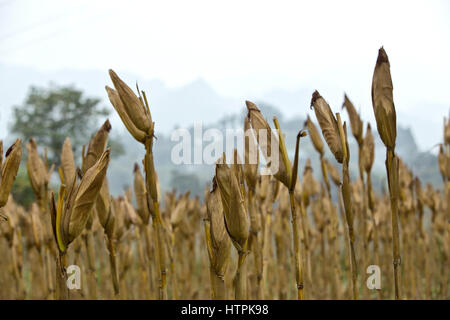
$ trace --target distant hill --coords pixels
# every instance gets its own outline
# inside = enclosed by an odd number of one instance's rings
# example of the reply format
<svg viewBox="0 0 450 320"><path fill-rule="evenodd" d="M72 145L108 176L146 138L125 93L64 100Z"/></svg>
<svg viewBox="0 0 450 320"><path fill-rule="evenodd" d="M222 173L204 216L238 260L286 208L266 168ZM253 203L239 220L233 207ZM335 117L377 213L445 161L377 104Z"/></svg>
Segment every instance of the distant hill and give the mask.
<svg viewBox="0 0 450 320"><path fill-rule="evenodd" d="M204 186L210 182L214 174L214 165L174 165L171 160L172 149L178 142L171 141L169 136L158 133L154 148L155 152L155 162L163 190L176 189L181 193L189 189L193 190L192 194L202 195ZM436 156L428 152L419 151L410 129L398 126L397 147L397 153L420 179L424 182L429 182L436 186L441 186L441 180L438 168ZM113 193L120 193L126 185L132 185L132 174L133 162L140 162L144 155L142 147L127 134L120 137L127 148L127 154L111 161L109 172ZM261 104L263 112L270 120L273 114L279 118L281 127L286 136L286 141L288 152L292 159L295 149L295 138L299 130L303 128L304 118L299 117L286 119L280 111L274 107ZM385 163L385 147L374 129L375 144L375 160L373 170L373 186L378 190L386 184ZM319 157L308 137L301 140L299 171L302 174L306 159L311 158L314 172L317 178L321 180L321 175ZM209 124L203 124L203 132L209 128L216 128L225 132L225 129L238 129L243 127L243 116L245 109L238 113L229 115ZM358 153L357 144L351 134L349 144L351 156L350 166L352 179L356 179L358 175L358 169L357 165ZM327 158L337 165L328 148L325 146ZM194 137L193 128L189 127L190 134ZM194 153L192 148L191 152L192 158Z"/></svg>
<svg viewBox="0 0 450 320"><path fill-rule="evenodd" d="M156 163L161 183L164 189L178 188L180 191L189 186L198 193L214 174L214 166L174 166L170 157L172 148L175 144L169 137L175 127L191 128L195 121L202 121L203 127L228 128L242 128L243 124L245 98L250 99L262 107L263 114L270 120L275 115L279 118L282 128L286 134L289 152L293 155L295 136L303 126L304 118L310 112L309 105L312 88L302 88L292 91L277 89L255 97L250 96L241 99L224 97L217 93L208 83L201 79L177 88L170 88L160 81L147 79L115 69L127 83L133 85L139 80L139 87L148 93L152 115L156 123L156 134L158 138L155 144ZM46 86L51 82L60 85L72 84L81 89L88 95L103 98L103 104L113 110L107 98L104 88L105 84L111 85L107 70L65 70L50 72L45 72L25 67L0 65L0 138L5 140L6 145L15 137L9 136L8 128L12 106L22 103L30 86ZM414 115L399 112L397 152L421 179L436 185L441 185L437 164L436 156L428 151L422 152L411 129L402 127L402 119L407 119L409 123L414 123L414 129L426 132L428 123L432 123L435 127L442 126L442 121L430 112L423 115L428 122L418 121L414 122ZM108 173L113 194L120 194L124 187L132 185L132 171L134 162L141 163L143 156L143 149L126 131L117 114L113 111L110 119L113 129L111 133L123 142L126 154L112 161ZM376 135L376 155L373 181L378 187L385 183L385 149ZM312 158L316 173L320 178L320 169L317 165L318 156L307 138L302 141L300 160L300 173L307 158ZM357 151L354 139L350 136L351 160L351 168L356 169ZM363 120L372 120L373 115L363 115ZM332 105L333 110L340 111L340 105ZM440 141L428 141L428 145L432 145ZM426 135L420 135L421 140L426 139ZM348 116L343 112L344 121ZM190 185L184 181L193 181Z"/></svg>
<svg viewBox="0 0 450 320"><path fill-rule="evenodd" d="M118 74L129 84L134 87L137 80L141 90L146 90L154 119L158 119L157 127L159 131L167 134L176 126L188 127L195 121L201 120L208 122L236 111L241 107L237 101L221 96L214 91L204 80L200 79L184 86L176 88L169 88L158 80L150 80L117 70ZM87 95L101 98L103 104L113 110L112 106L108 100L104 87L112 84L108 74L108 70L100 71L66 70L54 72L42 72L34 69L0 64L0 123L0 139L7 137L12 106L23 103L30 86L46 86L50 83L61 85L72 85L82 90ZM115 112L113 112L110 121L117 132L123 132L124 128Z"/></svg>

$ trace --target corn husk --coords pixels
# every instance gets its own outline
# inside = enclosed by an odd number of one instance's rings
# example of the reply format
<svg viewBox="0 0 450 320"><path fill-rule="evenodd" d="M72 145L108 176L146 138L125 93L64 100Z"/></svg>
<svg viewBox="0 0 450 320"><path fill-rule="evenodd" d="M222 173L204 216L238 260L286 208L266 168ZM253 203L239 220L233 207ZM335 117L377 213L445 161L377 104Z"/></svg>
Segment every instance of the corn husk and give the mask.
<svg viewBox="0 0 450 320"><path fill-rule="evenodd" d="M171 214L170 218L170 222L173 227L178 226L186 217L188 212L187 207L188 209L190 191L187 191L186 193L182 195L180 199L178 200L176 205Z"/></svg>
<svg viewBox="0 0 450 320"><path fill-rule="evenodd" d="M111 129L111 125L108 119L105 122L95 134L90 141L87 149L87 153L83 156L82 169L83 174L91 167L95 164L105 150L108 138L109 133Z"/></svg>
<svg viewBox="0 0 450 320"><path fill-rule="evenodd" d="M242 192L243 191L245 178L244 173L243 166L240 164L242 163L236 148L233 151L233 161L230 165L230 167L236 176L238 182L241 187Z"/></svg>
<svg viewBox="0 0 450 320"><path fill-rule="evenodd" d="M393 86L390 71L390 66L387 54L383 48L380 48L373 76L372 85L372 103L377 125L378 131L383 142L387 148L394 149L395 145L397 131L396 130L396 113L393 98Z"/></svg>
<svg viewBox="0 0 450 320"><path fill-rule="evenodd" d="M306 126L310 137L314 147L319 154L322 155L324 154L323 146L323 142L321 138L320 134L317 128L312 121L308 115L305 124Z"/></svg>
<svg viewBox="0 0 450 320"><path fill-rule="evenodd" d="M314 108L315 114L320 126L324 137L331 151L339 163L342 163L343 159L343 148L341 143L337 121L328 104L320 95L316 90L312 97L311 104Z"/></svg>
<svg viewBox="0 0 450 320"><path fill-rule="evenodd" d="M450 118L444 118L444 140L445 144L450 145Z"/></svg>
<svg viewBox="0 0 450 320"><path fill-rule="evenodd" d="M399 179L400 187L403 188L408 188L412 187L412 186L414 179L413 175L411 171L407 166L404 161L400 158L399 159Z"/></svg>
<svg viewBox="0 0 450 320"><path fill-rule="evenodd" d="M76 170L73 152L71 143L69 138L67 137L64 142L62 149L61 156L61 166L63 174L63 178L66 185L71 185L73 181L76 177Z"/></svg>
<svg viewBox="0 0 450 320"><path fill-rule="evenodd" d="M269 194L270 198L269 198L272 203L275 203L279 197L281 186L281 185L280 181L273 176L270 176L269 185Z"/></svg>
<svg viewBox="0 0 450 320"><path fill-rule="evenodd" d="M313 174L313 170L311 164L311 160L308 158L306 162L305 168L304 170L302 182L305 187L303 189L303 193L304 197L310 198L320 193L320 184L315 178Z"/></svg>
<svg viewBox="0 0 450 320"><path fill-rule="evenodd" d="M295 186L294 193L295 200L299 203L302 203L303 199L303 190L301 186L301 183L298 181Z"/></svg>
<svg viewBox="0 0 450 320"><path fill-rule="evenodd" d="M135 139L139 142L144 143L146 138L147 133L145 131L138 129L132 121L130 117L127 113L127 111L117 91L107 86L105 86L110 102L118 113L122 121L127 129Z"/></svg>
<svg viewBox="0 0 450 320"><path fill-rule="evenodd" d="M216 179L221 198L224 211L226 229L236 249L241 252L245 250L249 234L249 221L240 185L237 178L238 175L235 168L230 169L226 163L219 160L216 166Z"/></svg>
<svg viewBox="0 0 450 320"><path fill-rule="evenodd" d="M272 158L277 156L278 168L273 168L272 174L281 182L289 188L290 179L286 166L281 157L281 147L279 143L278 138L272 131L269 125L256 105L250 101L246 101L246 105L248 110L248 114L247 116L250 120L251 125L254 130L257 140L259 146L262 151L263 155L267 161L271 161L271 157ZM272 149L275 150L276 154L272 156ZM272 143L277 144L272 146Z"/></svg>
<svg viewBox="0 0 450 320"><path fill-rule="evenodd" d="M111 207L111 211L113 212L114 222L114 231L111 238L116 240L119 241L124 236L126 232L125 221L125 214L122 209L121 202L119 198L112 198Z"/></svg>
<svg viewBox="0 0 450 320"><path fill-rule="evenodd" d="M448 159L445 153L444 154L444 149L442 145L441 145L439 149L438 158L439 169L442 176L443 178L448 177L447 172L447 163Z"/></svg>
<svg viewBox="0 0 450 320"><path fill-rule="evenodd" d="M246 182L249 189L254 190L256 186L259 154L253 131L250 125L250 121L249 117L245 117L244 124L244 173Z"/></svg>
<svg viewBox="0 0 450 320"><path fill-rule="evenodd" d="M136 200L137 208L137 212L141 219L143 223L147 225L149 222L149 218L150 216L148 199L145 185L145 181L140 171L138 164L136 162L134 169L134 191ZM152 206L154 204L149 204Z"/></svg>
<svg viewBox="0 0 450 320"><path fill-rule="evenodd" d="M223 277L228 266L230 255L230 239L227 233L225 222L225 218L220 194L215 178L213 181L213 187L206 201L207 215L210 222L210 229L211 243L213 256L211 260L211 263L215 272L218 276Z"/></svg>
<svg viewBox="0 0 450 320"><path fill-rule="evenodd" d="M31 207L30 214L31 212L31 228L32 226L34 244L36 248L40 249L44 239L43 238L43 228L40 217L39 216L39 208L36 203L33 203Z"/></svg>
<svg viewBox="0 0 450 320"><path fill-rule="evenodd" d="M122 241L120 240L126 237L126 236L129 223L129 219L127 217L127 212L124 210L126 209L123 205L123 201L124 201L123 197L119 197L115 199L114 203L115 213L114 211L115 217L115 222L113 239L115 239L118 241Z"/></svg>
<svg viewBox="0 0 450 320"><path fill-rule="evenodd" d="M124 220L125 226L128 230L132 225L137 225L138 217L136 212L130 202L128 198L128 196L125 196L120 199L120 204L122 208L122 210L124 214Z"/></svg>
<svg viewBox="0 0 450 320"><path fill-rule="evenodd" d="M329 161L325 159L325 163L327 168L327 171L333 182L336 186L340 186L341 184L341 180L339 170Z"/></svg>
<svg viewBox="0 0 450 320"><path fill-rule="evenodd" d="M108 119L103 124L90 140L86 153L83 145L82 158L82 169L83 175L95 164L102 155L106 147L109 133L111 129L111 125ZM110 198L108 182L105 176L100 191L95 203L95 210L99 219L100 224L103 228L108 236L112 228L108 225L110 222L110 216L111 212L110 207ZM89 215L90 217L86 225L86 229L91 229L94 222L95 215Z"/></svg>
<svg viewBox="0 0 450 320"><path fill-rule="evenodd" d="M1 171L0 194L0 208L4 206L7 202L12 186L17 174L21 160L22 155L21 144L21 140L17 139L13 145L6 151L5 158L1 164Z"/></svg>
<svg viewBox="0 0 450 320"><path fill-rule="evenodd" d="M48 184L49 177L48 174L47 169L42 160L39 156L37 150L37 146L35 140L31 137L27 145L27 152L28 156L26 165L27 165L28 174L32 188L37 198L40 199L41 197L41 191L44 186Z"/></svg>
<svg viewBox="0 0 450 320"><path fill-rule="evenodd" d="M423 195L422 185L420 179L417 177L415 177L414 182L414 190L416 194L416 199L419 206L421 206L423 205L423 201L424 193Z"/></svg>
<svg viewBox="0 0 450 320"><path fill-rule="evenodd" d="M374 161L374 153L375 149L374 138L372 134L371 127L369 123L366 130L366 134L363 141L362 153L362 157L363 167L366 172L370 172L372 168Z"/></svg>
<svg viewBox="0 0 450 320"><path fill-rule="evenodd" d="M68 219L64 219L65 225L63 227L63 231L66 235L66 241L71 242L83 231L88 220L101 188L105 177L110 156L110 151L108 148L93 166L87 170L80 182L80 183L73 195L66 204L65 208Z"/></svg>
<svg viewBox="0 0 450 320"><path fill-rule="evenodd" d="M261 199L262 202L264 202L268 195L269 190L270 176L268 175L260 175L257 183L257 187L256 192L257 196Z"/></svg>
<svg viewBox="0 0 450 320"><path fill-rule="evenodd" d="M160 193L159 181L158 176L155 170L154 163L154 159L153 152L146 152L146 154L143 161L144 167L146 173L146 185L148 189L147 190L153 202L159 201Z"/></svg>
<svg viewBox="0 0 450 320"><path fill-rule="evenodd" d="M361 119L353 104L349 99L347 95L345 94L344 98L344 102L342 108L344 108L345 107L347 111L349 116L352 133L360 146L363 142L363 124Z"/></svg>
<svg viewBox="0 0 450 320"><path fill-rule="evenodd" d="M111 209L111 197L109 192L108 181L106 177L105 177L102 184L101 188L96 201L95 207L99 221L104 230L108 237L112 237L114 219L112 218L113 213Z"/></svg>
<svg viewBox="0 0 450 320"><path fill-rule="evenodd" d="M151 127L152 121L151 116L144 105L142 100L139 99L133 91L126 83L122 81L114 71L110 69L109 72L111 79L118 94L123 104L125 111L129 118L138 130L148 133Z"/></svg>

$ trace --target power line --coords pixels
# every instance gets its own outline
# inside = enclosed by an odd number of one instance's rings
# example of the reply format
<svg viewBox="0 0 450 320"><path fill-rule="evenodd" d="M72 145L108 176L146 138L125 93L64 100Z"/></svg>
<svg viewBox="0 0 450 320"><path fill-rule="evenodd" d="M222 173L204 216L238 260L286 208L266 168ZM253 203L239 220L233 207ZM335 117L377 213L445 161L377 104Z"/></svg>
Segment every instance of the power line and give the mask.
<svg viewBox="0 0 450 320"><path fill-rule="evenodd" d="M16 36L17 36L28 31L51 23L57 21L66 16L70 15L70 13L65 13L67 14L55 16L49 19L39 21L12 32L4 34L0 36L0 41Z"/></svg>
<svg viewBox="0 0 450 320"><path fill-rule="evenodd" d="M13 3L13 2L17 2L19 0L13 1L15 0L4 0L6 1L1 1L0 3L0 7L7 6Z"/></svg>
<svg viewBox="0 0 450 320"><path fill-rule="evenodd" d="M47 25L66 17L74 14L74 9L77 9L83 7L86 3L79 5L72 8L59 14L52 16L46 18L39 21L35 22L11 32L0 35L0 42L6 39L17 36L31 30L38 28L42 26ZM10 0L9 2L13 2L14 1ZM0 5L2 4L0 1Z"/></svg>
<svg viewBox="0 0 450 320"><path fill-rule="evenodd" d="M73 30L72 29L68 30L66 27L66 29L60 28L60 29L42 36L40 36L25 42L18 46L14 47L8 49L0 50L0 54L7 53L13 53L20 50L35 44L39 42L43 42L53 38L59 35L69 31L69 32ZM102 11L89 18L93 18L95 17L97 18L106 15L108 12L108 10L102 10ZM84 15L81 21L85 20L90 17L85 15Z"/></svg>
<svg viewBox="0 0 450 320"><path fill-rule="evenodd" d="M28 41L14 48L14 46L12 49L0 50L0 54L7 53L11 53L27 47L36 43L48 40L56 36L60 33L61 33L61 30L58 30L58 31L48 34L47 35L35 38L30 41Z"/></svg>

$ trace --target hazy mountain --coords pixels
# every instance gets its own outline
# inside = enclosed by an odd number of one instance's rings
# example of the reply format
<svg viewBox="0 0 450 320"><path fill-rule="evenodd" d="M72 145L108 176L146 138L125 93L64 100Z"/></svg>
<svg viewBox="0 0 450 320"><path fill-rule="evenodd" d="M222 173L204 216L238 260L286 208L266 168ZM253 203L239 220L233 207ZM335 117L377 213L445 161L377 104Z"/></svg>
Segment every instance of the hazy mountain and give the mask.
<svg viewBox="0 0 450 320"><path fill-rule="evenodd" d="M169 133L175 126L188 127L195 121L204 121L209 122L225 115L239 108L237 102L232 99L221 97L204 81L200 79L182 87L174 88L168 88L161 82L157 80L146 80L140 77L115 70L128 84L135 85L137 80L141 90L146 90L154 119L158 119L156 128L160 132ZM105 85L112 86L107 70L102 71L80 70L67 70L52 72L43 72L33 69L0 64L0 119L0 138L5 138L8 134L8 128L12 106L20 104L24 101L30 86L46 86L51 83L59 85L73 85L82 90L88 95L101 98L104 104L112 109L104 89ZM111 120L113 127L120 131L124 129L117 114L112 113Z"/></svg>
<svg viewBox="0 0 450 320"><path fill-rule="evenodd" d="M200 193L203 187L214 175L214 166L196 165L174 165L171 160L171 149L177 143L170 140L172 128L178 127L191 129L195 122L202 121L204 129L211 127L222 129L231 128L242 128L245 111L244 101L221 96L207 83L200 79L181 87L170 88L157 80L147 80L132 74L122 73L118 68L117 73L128 83L133 85L139 79L139 87L148 93L153 118L156 122L155 162L163 189L176 188L181 189L189 187ZM0 137L8 141L14 137L8 137L8 126L12 106L22 103L30 86L46 86L51 82L60 85L72 84L81 89L88 95L102 98L105 105L111 107L104 89L105 84L111 85L107 70L102 71L82 70L66 70L51 72L44 72L24 67L0 65ZM251 97L260 107L270 122L273 116L277 116L286 135L289 152L293 154L296 133L303 127L304 117L311 112L308 108L312 89L304 88L291 91L276 89L257 97ZM112 112L110 119L113 127L113 134L121 140L125 147L126 154L112 161L108 174L113 195L121 193L124 187L132 185L132 171L134 163L141 163L144 154L142 146L133 140L122 124L116 113ZM411 129L402 127L399 120L397 152L413 170L418 175L425 181L441 184L436 157L428 151L421 152ZM378 187L385 182L385 149L376 135L376 156L374 168L374 182ZM320 169L317 165L318 157L308 138L302 140L301 150L300 173L307 158L312 158L316 174L320 177ZM357 148L352 136L350 140L351 155L351 166L355 172L357 160ZM404 115L399 111L398 119L405 117L411 120L412 115ZM441 119L432 119L436 125L442 126ZM432 112L423 115L428 119L434 118ZM418 124L419 128L424 129L424 124ZM342 112L345 120L347 112ZM340 107L334 111L340 111ZM331 158L327 149L327 155Z"/></svg>
<svg viewBox="0 0 450 320"><path fill-rule="evenodd" d="M191 189L191 194L197 194L202 195L204 186L211 181L214 174L214 165L176 165L172 162L171 155L173 147L180 141L172 141L167 135L159 134L154 146L155 154L155 162L163 190L174 189L181 192ZM419 151L410 129L398 126L397 153L412 170L414 174L420 177L423 182L429 182L436 186L441 186L441 181L436 156L428 152ZM144 155L142 146L135 142L128 133L121 136L122 141L127 147L127 154L111 161L109 172L112 192L116 194L122 192L123 188L132 184L132 170L134 161L140 163ZM286 136L287 148L291 158L293 157L297 132L303 127L304 119L299 117L287 119L275 108L261 105L264 114L270 119L272 114L277 116L280 120L280 124ZM372 175L372 181L376 190L386 186L385 159L385 148L375 130L375 160ZM299 171L301 176L307 158L312 160L313 169L317 179L321 179L321 175L319 157L308 137L301 140ZM203 133L209 128L217 128L223 132L227 129L242 128L243 124L242 112L222 118L215 122L203 125ZM358 149L354 137L350 135L349 143L351 156L350 165L352 179L356 179L358 175ZM332 163L337 164L327 147L325 147L327 157ZM193 162L194 157L193 144L192 140L191 159ZM194 139L194 132L192 127L188 129ZM209 143L204 141L203 147Z"/></svg>

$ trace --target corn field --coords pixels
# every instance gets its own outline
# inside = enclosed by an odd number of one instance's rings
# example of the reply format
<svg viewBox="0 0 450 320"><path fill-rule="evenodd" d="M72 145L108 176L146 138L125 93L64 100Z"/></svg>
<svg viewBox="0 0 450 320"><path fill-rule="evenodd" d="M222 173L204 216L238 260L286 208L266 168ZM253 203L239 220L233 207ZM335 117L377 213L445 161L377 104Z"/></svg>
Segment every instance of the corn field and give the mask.
<svg viewBox="0 0 450 320"><path fill-rule="evenodd" d="M423 183L395 152L397 123L389 61L386 52L381 47L374 70L371 93L378 134L386 148L386 192L378 193L372 189L371 174L374 157L374 138L370 124L364 124L349 97L345 96L343 107L348 114L349 123L343 122L317 90L312 94L311 113L304 124L300 122L294 157L289 159L282 130L277 119L273 118L274 130L256 104L246 100L248 114L243 120L244 130L253 132L245 140L243 154L222 155L218 160L210 185L205 188L203 199L172 191L162 194L154 161L153 145L159 119L153 119L145 91L131 89L113 70L109 71L114 88L106 87L107 96L129 132L145 151L145 157L130 165L130 174L134 174L134 185L117 198L110 195L106 176L111 150L106 148L111 125L107 119L83 149L81 163L76 165L70 138L66 138L60 154L61 164L58 168L49 163L45 154L32 138L26 142L26 165L36 201L26 210L9 195L22 158L22 141L18 140L4 153L1 144L0 227L0 299L335 299L449 299L450 189L450 120L444 118L443 135L437 162L443 179L443 189ZM298 166L303 139L310 139L320 158L321 180L315 179L309 159L303 169ZM279 157L279 169L271 175L259 161L250 162L252 145L258 148L260 154L268 159L274 149ZM349 161L358 163L359 173L357 179L350 179ZM80 269L79 288L71 288L75 267ZM59 175L59 187L53 191L49 184L52 174ZM350 155L349 139L356 139L359 153ZM325 159L326 147L331 151L337 163ZM380 277L379 283L371 282L373 275Z"/></svg>

